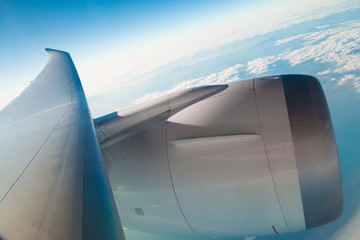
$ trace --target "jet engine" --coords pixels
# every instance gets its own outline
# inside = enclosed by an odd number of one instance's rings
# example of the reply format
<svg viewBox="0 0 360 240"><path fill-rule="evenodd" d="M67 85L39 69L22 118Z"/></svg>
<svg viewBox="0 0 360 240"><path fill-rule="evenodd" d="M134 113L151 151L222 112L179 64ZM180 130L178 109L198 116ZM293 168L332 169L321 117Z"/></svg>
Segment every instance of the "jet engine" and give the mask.
<svg viewBox="0 0 360 240"><path fill-rule="evenodd" d="M330 115L324 93L318 80L312 76L302 75L281 75L245 80L223 85L199 87L177 92L134 107L116 112L94 120L98 139L114 196L123 226L132 229L160 234L182 236L224 237L255 236L290 233L320 226L335 220L341 215L343 203L341 176L336 143Z"/></svg>

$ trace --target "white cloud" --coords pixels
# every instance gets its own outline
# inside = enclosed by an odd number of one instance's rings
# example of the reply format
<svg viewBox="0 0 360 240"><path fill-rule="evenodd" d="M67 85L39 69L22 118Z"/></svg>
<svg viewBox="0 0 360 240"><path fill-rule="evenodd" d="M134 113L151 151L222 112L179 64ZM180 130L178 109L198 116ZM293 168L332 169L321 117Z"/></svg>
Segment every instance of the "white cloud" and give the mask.
<svg viewBox="0 0 360 240"><path fill-rule="evenodd" d="M278 45L290 42L291 41L301 38L307 35L305 34L300 34L298 35L282 39L279 40L275 42L275 45Z"/></svg>
<svg viewBox="0 0 360 240"><path fill-rule="evenodd" d="M260 74L265 72L268 71L268 67L277 60L274 56L269 56L262 58L258 58L248 62L247 65L247 71L253 74Z"/></svg>
<svg viewBox="0 0 360 240"><path fill-rule="evenodd" d="M155 93L148 94L138 99L137 99L135 103L139 103L143 102L162 96L181 90L196 87L207 85L213 85L224 84L235 81L239 80L239 74L240 70L238 70L244 66L245 65L240 64L236 64L236 65L227 68L219 72L211 74L207 76L189 80L176 84L172 89L165 91L153 92Z"/></svg>
<svg viewBox="0 0 360 240"><path fill-rule="evenodd" d="M317 75L325 75L331 73L331 71L330 70L327 70L317 73Z"/></svg>
<svg viewBox="0 0 360 240"><path fill-rule="evenodd" d="M301 34L276 41L275 45L287 43L296 39L299 39L303 41L303 46L297 49L291 50L289 49L275 56L268 56L249 61L247 71L254 74L259 74L267 71L269 67L277 61L287 61L293 66L310 60L321 63L331 64L333 67L318 73L320 75L324 75L332 73L342 74L355 72L360 70L360 20L355 21L350 21L331 28L327 25L319 30L315 32L305 34ZM338 82L339 85L343 85L346 81L351 80L353 86L360 92L359 82L359 78L349 74L341 78Z"/></svg>
<svg viewBox="0 0 360 240"><path fill-rule="evenodd" d="M330 27L332 25L324 25L320 26L317 26L317 29L321 29Z"/></svg>
<svg viewBox="0 0 360 240"><path fill-rule="evenodd" d="M304 47L291 51L289 51L279 54L278 60L288 60L292 66L310 60L322 63L331 63L335 65L335 68L330 69L320 73L322 74L335 73L343 73L360 70L360 54L355 52L360 51L360 21L351 21L343 24L339 27L320 31L313 33L302 35L302 39L305 40Z"/></svg>
<svg viewBox="0 0 360 240"><path fill-rule="evenodd" d="M360 76L356 76L353 74L348 74L343 76L337 81L337 85L343 86L342 85L346 86L350 86L349 85L355 88L358 93L360 93ZM330 80L332 81L336 80L334 78Z"/></svg>
<svg viewBox="0 0 360 240"><path fill-rule="evenodd" d="M345 75L339 80L337 84L340 85L345 85L343 84L347 82L347 81L355 78L355 76L350 74L351 75Z"/></svg>
<svg viewBox="0 0 360 240"><path fill-rule="evenodd" d="M213 46L246 39L256 36L282 29L307 21L323 18L332 14L358 8L360 7L360 3L355 0L329 0L325 1L321 0L304 0L300 1L294 0L287 0L283 1L272 1L270 6L265 4L257 9L256 19L252 19L253 13L246 15L242 18L238 16L220 27L229 29L215 41L212 42ZM247 18L251 18L253 21L247 21ZM324 28L328 26L325 24Z"/></svg>
<svg viewBox="0 0 360 240"><path fill-rule="evenodd" d="M245 239L243 240L253 240L257 237L245 237Z"/></svg>

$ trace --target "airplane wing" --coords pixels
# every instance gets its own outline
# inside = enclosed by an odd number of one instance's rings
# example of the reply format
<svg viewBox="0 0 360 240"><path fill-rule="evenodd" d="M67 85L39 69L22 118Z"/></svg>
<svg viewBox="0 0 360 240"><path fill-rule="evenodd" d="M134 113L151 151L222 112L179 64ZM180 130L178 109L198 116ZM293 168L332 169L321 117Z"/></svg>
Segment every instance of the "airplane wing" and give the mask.
<svg viewBox="0 0 360 240"><path fill-rule="evenodd" d="M92 121L82 87L75 67L68 53L51 49L45 49L50 55L50 60L43 70L24 92L0 112L0 239L89 239L125 239L103 164Z"/></svg>

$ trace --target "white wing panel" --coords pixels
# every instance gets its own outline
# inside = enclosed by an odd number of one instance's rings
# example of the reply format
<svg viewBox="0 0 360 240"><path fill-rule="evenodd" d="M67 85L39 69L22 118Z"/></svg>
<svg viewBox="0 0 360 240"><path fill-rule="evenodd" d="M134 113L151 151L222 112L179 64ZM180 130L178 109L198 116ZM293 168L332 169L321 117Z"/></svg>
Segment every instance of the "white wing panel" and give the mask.
<svg viewBox="0 0 360 240"><path fill-rule="evenodd" d="M88 107L82 87L74 65L69 54L61 51L47 49L50 55L49 63L28 88L16 99L0 112L0 231L0 235L6 239L102 239L124 239L123 233L111 192L108 185L106 176Z"/></svg>

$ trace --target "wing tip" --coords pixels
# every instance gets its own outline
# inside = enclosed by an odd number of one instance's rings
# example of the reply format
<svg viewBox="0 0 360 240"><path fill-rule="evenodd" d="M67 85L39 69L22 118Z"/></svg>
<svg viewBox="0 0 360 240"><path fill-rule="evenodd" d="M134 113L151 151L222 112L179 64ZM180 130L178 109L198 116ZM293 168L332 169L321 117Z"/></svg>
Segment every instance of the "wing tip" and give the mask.
<svg viewBox="0 0 360 240"><path fill-rule="evenodd" d="M58 53L69 54L68 52L60 50L49 48L44 48L43 50L50 54L54 53Z"/></svg>

